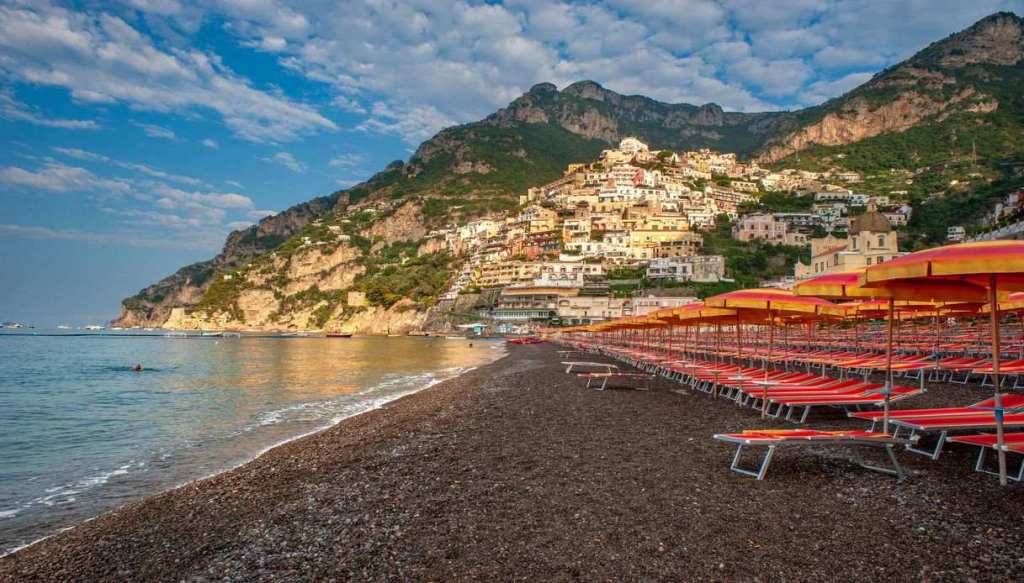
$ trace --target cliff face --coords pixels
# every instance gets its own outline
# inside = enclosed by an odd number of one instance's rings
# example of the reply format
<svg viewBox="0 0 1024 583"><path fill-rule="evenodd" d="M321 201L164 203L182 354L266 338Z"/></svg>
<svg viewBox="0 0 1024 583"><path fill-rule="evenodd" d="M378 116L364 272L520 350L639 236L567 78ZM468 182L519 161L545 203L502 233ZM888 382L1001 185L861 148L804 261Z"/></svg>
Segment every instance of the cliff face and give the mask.
<svg viewBox="0 0 1024 583"><path fill-rule="evenodd" d="M933 119L940 121L958 113L985 113L997 110L1000 104L993 91L1020 67L1024 53L1024 20L1010 13L999 13L982 20L969 28L931 45L911 58L880 73L868 82L845 95L798 114L801 121L798 128L768 142L758 159L767 162L774 162L815 145L835 146L849 144L886 133L901 132Z"/></svg>
<svg viewBox="0 0 1024 583"><path fill-rule="evenodd" d="M480 123L501 127L514 127L517 123L551 124L578 136L613 144L628 136L639 136L656 148L686 149L708 147L745 154L750 153L791 120L792 114L784 112L760 113L726 113L715 103L698 106L687 104L667 104L642 96L617 94L592 81L579 81L560 91L551 83L540 83L505 108L488 117Z"/></svg>
<svg viewBox="0 0 1024 583"><path fill-rule="evenodd" d="M279 214L265 218L257 224L243 230L232 232L227 239L221 253L212 259L187 266L123 301L121 314L112 324L127 327L159 327L169 318L172 308L192 306L199 302L206 290L217 275L238 267L255 257L277 247L308 223L333 208L341 197L341 192L318 198L295 206Z"/></svg>

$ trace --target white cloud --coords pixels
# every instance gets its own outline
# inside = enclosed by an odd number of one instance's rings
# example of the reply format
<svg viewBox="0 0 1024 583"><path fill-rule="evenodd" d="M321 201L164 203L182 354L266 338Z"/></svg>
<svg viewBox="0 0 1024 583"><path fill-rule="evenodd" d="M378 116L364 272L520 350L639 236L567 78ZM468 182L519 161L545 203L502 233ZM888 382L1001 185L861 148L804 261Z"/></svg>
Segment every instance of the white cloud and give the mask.
<svg viewBox="0 0 1024 583"><path fill-rule="evenodd" d="M119 195L130 191L131 185L124 181L101 178L84 168L69 166L50 160L40 169L33 171L14 166L10 166L0 169L0 182L13 187L54 192L92 192Z"/></svg>
<svg viewBox="0 0 1024 583"><path fill-rule="evenodd" d="M364 156L358 153L343 153L332 158L328 163L330 167L341 167L345 168L357 166L363 162Z"/></svg>
<svg viewBox="0 0 1024 583"><path fill-rule="evenodd" d="M337 95L332 101L332 103L342 110L350 113L361 114L367 113L367 109L360 103L354 99L351 98L344 95Z"/></svg>
<svg viewBox="0 0 1024 583"><path fill-rule="evenodd" d="M262 160L279 164L296 173L304 173L307 167L290 153L285 151L275 153L271 156L262 158Z"/></svg>
<svg viewBox="0 0 1024 583"><path fill-rule="evenodd" d="M340 9L321 0L225 0L193 4L178 0L124 0L145 14L146 30L160 39L149 38L115 15L75 12L38 2L0 9L0 66L13 80L68 88L77 101L93 103L122 102L136 108L162 112L215 111L236 134L252 141L279 142L338 127L315 109L278 89L261 90L226 67L215 54L188 47L188 39L205 24L214 23L236 37L240 45L272 55L284 69L327 87L330 107L365 118L354 123L357 130L398 135L411 146L445 126L478 119L501 107L540 80L562 85L591 78L614 90L673 102L718 103L728 110L772 110L815 95L847 74L886 66L996 10L1018 8L1021 0L905 0L824 0L596 0L582 3L559 0L507 0L501 4L476 0L436 1L353 0Z"/></svg>
<svg viewBox="0 0 1024 583"><path fill-rule="evenodd" d="M240 182L232 180L224 180L225 184L227 184L231 186L233 186L239 189L243 189L245 188Z"/></svg>
<svg viewBox="0 0 1024 583"><path fill-rule="evenodd" d="M93 232L74 229L64 229L13 224L0 224L0 237L6 237L39 240L60 240L135 247L166 249L207 250L218 249L223 237L222 233L211 233L207 232L193 233L188 237L152 237L136 232Z"/></svg>
<svg viewBox="0 0 1024 583"><path fill-rule="evenodd" d="M153 138L171 140L173 141L177 139L175 132L170 129L160 126L152 124L140 123L133 123L138 127L143 130L146 135Z"/></svg>
<svg viewBox="0 0 1024 583"><path fill-rule="evenodd" d="M165 185L156 185L151 191L158 197L158 205L168 208L191 208L190 205L199 205L222 209L251 209L254 205L252 200L247 196L234 193L226 193L186 191Z"/></svg>
<svg viewBox="0 0 1024 583"><path fill-rule="evenodd" d="M200 144L208 148L215 149L219 149L219 144L215 140L208 138L200 140Z"/></svg>
<svg viewBox="0 0 1024 583"><path fill-rule="evenodd" d="M240 220L230 222L226 225L230 230L235 231L245 229L255 224L252 221Z"/></svg>
<svg viewBox="0 0 1024 583"><path fill-rule="evenodd" d="M40 126L67 129L99 129L99 125L95 120L79 120L52 118L44 116L35 108L16 100L12 91L0 88L0 117L12 120L25 122Z"/></svg>
<svg viewBox="0 0 1024 583"><path fill-rule="evenodd" d="M839 79L832 81L821 81L811 84L800 94L799 99L801 103L808 105L815 105L843 94L866 82L872 77L872 73L852 73Z"/></svg>
<svg viewBox="0 0 1024 583"><path fill-rule="evenodd" d="M103 155L80 149L75 148L53 147L54 151L72 158L80 160L98 162L141 173L151 177L180 183L193 186L201 185L204 181L191 177L169 173L144 164L126 162L115 160Z"/></svg>
<svg viewBox="0 0 1024 583"><path fill-rule="evenodd" d="M216 55L194 49L162 48L116 15L77 12L41 2L0 7L0 67L12 78L27 83L67 88L75 100L84 103L124 103L134 108L160 112L180 112L196 109L214 110L235 134L251 141L282 141L320 130L336 130L336 125L313 108L274 92L261 91L226 67ZM166 2L144 2L140 7L162 13L171 12ZM255 5L259 2L240 2L228 15L246 13L243 5ZM297 32L302 29L293 21L290 26Z"/></svg>
<svg viewBox="0 0 1024 583"><path fill-rule="evenodd" d="M276 215L278 211L266 210L254 210L246 212L246 216L252 219L258 220L269 216Z"/></svg>
<svg viewBox="0 0 1024 583"><path fill-rule="evenodd" d="M813 60L814 64L826 69L839 69L858 68L862 69L876 66L885 60L881 54L875 51L848 47L838 47L830 46L822 49L815 54Z"/></svg>

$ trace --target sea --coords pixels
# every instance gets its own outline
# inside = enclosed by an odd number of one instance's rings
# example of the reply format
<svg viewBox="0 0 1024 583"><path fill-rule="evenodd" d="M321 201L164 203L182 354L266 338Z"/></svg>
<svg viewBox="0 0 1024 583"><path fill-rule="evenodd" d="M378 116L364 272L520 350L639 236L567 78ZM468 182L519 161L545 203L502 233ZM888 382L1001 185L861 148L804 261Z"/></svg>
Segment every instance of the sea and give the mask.
<svg viewBox="0 0 1024 583"><path fill-rule="evenodd" d="M303 337L168 337L160 333L81 333L20 330L0 333L0 556L126 503L222 472L252 459L273 446L319 430L502 357L505 353L503 341L412 337L365 337L343 338Z"/></svg>

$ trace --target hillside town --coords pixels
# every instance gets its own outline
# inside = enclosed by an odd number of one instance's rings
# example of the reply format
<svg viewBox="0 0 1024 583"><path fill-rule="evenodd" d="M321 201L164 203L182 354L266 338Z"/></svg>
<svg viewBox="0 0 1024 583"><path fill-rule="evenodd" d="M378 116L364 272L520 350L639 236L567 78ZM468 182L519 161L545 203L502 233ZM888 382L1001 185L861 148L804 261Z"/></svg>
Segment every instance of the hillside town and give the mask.
<svg viewBox="0 0 1024 583"><path fill-rule="evenodd" d="M741 242L757 240L770 244L810 248L810 263L797 265L791 277L765 284L787 287L796 279L884 261L899 255L894 228L906 224L913 209L886 196L870 196L854 191L861 178L857 173L838 169L822 173L788 169L772 170L738 160L735 154L703 150L683 152L657 151L631 136L593 162L571 164L560 178L521 195L519 212L505 218L482 218L428 233L433 245L465 260L440 302L451 304L462 294L480 293L479 317L499 322L582 324L633 315L696 301L691 286L732 281L724 256L704 253L704 235L724 216L732 223L732 237ZM759 210L758 200L768 192L807 200L808 212L770 212ZM642 279L648 285L642 290L635 286Z"/></svg>

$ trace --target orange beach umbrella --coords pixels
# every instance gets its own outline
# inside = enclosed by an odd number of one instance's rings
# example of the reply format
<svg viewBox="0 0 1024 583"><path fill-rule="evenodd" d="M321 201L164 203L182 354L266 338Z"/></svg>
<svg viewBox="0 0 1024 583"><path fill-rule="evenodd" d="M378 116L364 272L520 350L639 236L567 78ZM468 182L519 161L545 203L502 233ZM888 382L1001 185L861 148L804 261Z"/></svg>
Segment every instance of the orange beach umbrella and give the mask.
<svg viewBox="0 0 1024 583"><path fill-rule="evenodd" d="M809 296L798 296L787 290L772 288L759 288L733 291L710 297L705 300L706 305L713 308L730 309L736 311L736 327L738 351L742 355L742 341L740 335L740 317L744 314L760 316L766 318L769 328L769 346L768 355L765 361L762 406L762 417L767 416L768 363L771 359L774 348L774 320L776 316L787 315L818 316L835 309L835 305L825 300Z"/></svg>
<svg viewBox="0 0 1024 583"><path fill-rule="evenodd" d="M909 254L879 265L868 267L861 276L859 283L865 287L886 288L890 290L909 285L925 285L938 281L951 283L957 282L987 290L992 333L992 375L995 388L994 402L1000 477L1001 484L1006 485L1006 458L1004 448L1003 411L1001 398L999 319L999 292L1024 290L1024 241L987 241L944 246ZM905 299L922 299L908 294L899 296Z"/></svg>

